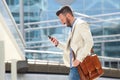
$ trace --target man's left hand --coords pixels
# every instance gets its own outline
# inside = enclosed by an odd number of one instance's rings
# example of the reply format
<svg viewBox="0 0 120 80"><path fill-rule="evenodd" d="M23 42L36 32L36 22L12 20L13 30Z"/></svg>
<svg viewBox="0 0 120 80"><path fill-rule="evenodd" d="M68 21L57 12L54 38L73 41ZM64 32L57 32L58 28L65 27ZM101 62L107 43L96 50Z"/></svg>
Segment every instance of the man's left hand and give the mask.
<svg viewBox="0 0 120 80"><path fill-rule="evenodd" d="M80 61L76 59L76 60L73 61L73 66L76 67L79 65Z"/></svg>

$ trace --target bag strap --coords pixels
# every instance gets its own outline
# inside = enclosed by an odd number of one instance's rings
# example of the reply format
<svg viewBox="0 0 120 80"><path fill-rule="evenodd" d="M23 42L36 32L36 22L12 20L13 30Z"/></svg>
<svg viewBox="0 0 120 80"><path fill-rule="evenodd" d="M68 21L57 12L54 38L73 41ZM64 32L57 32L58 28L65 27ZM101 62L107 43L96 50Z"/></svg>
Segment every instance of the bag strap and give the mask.
<svg viewBox="0 0 120 80"><path fill-rule="evenodd" d="M91 55L94 54L94 51L92 47L90 53L91 51Z"/></svg>

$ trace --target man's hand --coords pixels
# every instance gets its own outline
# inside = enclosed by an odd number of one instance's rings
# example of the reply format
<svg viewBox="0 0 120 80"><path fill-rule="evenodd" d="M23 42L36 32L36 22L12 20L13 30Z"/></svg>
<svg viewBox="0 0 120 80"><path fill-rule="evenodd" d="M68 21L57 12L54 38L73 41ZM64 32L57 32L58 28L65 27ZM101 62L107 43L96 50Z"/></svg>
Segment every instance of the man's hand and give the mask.
<svg viewBox="0 0 120 80"><path fill-rule="evenodd" d="M80 61L76 59L76 60L73 61L73 66L76 67L79 65Z"/></svg>
<svg viewBox="0 0 120 80"><path fill-rule="evenodd" d="M52 43L56 46L60 43L59 42L56 38L52 37L48 38L50 39Z"/></svg>

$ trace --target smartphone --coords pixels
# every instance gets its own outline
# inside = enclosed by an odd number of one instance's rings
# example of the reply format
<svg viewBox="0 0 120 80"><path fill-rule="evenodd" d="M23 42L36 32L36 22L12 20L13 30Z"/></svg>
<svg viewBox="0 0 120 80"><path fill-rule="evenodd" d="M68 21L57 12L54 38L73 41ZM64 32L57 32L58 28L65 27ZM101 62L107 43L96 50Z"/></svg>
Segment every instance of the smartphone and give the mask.
<svg viewBox="0 0 120 80"><path fill-rule="evenodd" d="M48 38L51 39L52 37L48 35Z"/></svg>
<svg viewBox="0 0 120 80"><path fill-rule="evenodd" d="M52 40L53 38L52 37L48 35L48 38ZM58 46L56 45L55 45L56 47Z"/></svg>

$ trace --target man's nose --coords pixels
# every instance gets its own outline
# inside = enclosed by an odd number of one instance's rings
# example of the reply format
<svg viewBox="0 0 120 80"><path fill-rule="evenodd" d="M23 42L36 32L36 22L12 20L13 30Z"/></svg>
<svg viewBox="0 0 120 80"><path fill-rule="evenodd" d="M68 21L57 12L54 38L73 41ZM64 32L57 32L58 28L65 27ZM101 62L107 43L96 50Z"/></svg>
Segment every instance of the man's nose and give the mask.
<svg viewBox="0 0 120 80"><path fill-rule="evenodd" d="M64 26L65 24L65 22L61 21Z"/></svg>

